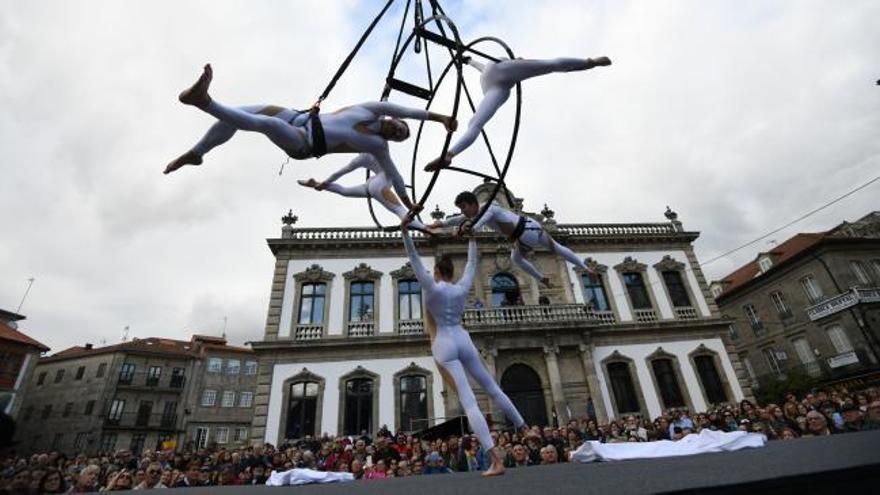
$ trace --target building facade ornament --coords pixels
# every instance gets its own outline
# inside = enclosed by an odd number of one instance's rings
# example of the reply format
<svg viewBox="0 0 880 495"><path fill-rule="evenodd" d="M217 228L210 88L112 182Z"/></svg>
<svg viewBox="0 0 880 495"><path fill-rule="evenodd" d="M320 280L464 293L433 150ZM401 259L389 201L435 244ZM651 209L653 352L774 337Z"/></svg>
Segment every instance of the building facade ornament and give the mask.
<svg viewBox="0 0 880 495"><path fill-rule="evenodd" d="M330 282L335 276L335 274L325 271L319 264L312 264L308 269L293 275L294 280L305 283L312 282Z"/></svg>
<svg viewBox="0 0 880 495"><path fill-rule="evenodd" d="M630 256L626 256L623 262L613 267L615 270L622 273L627 272L645 272L647 269L647 265L640 263L634 259Z"/></svg>
<svg viewBox="0 0 880 495"><path fill-rule="evenodd" d="M679 262L674 259L669 255L665 255L659 262L653 265L656 270L661 271L684 271L687 266L683 263Z"/></svg>
<svg viewBox="0 0 880 495"><path fill-rule="evenodd" d="M365 263L361 263L351 271L343 273L345 280L351 281L353 280L358 281L362 280L364 281L377 280L381 278L382 272L374 270L368 265Z"/></svg>
<svg viewBox="0 0 880 495"><path fill-rule="evenodd" d="M416 278L414 270L410 262L406 262L400 269L394 270L390 272L391 277L395 280L414 279Z"/></svg>

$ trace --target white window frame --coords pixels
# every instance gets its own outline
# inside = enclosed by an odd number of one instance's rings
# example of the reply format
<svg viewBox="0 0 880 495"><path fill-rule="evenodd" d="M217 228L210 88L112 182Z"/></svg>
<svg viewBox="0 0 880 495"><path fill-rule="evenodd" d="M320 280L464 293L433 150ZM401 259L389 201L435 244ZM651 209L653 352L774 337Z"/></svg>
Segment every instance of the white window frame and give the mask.
<svg viewBox="0 0 880 495"><path fill-rule="evenodd" d="M248 427L238 427L235 429L234 440L235 442L239 442L246 441L248 437Z"/></svg>
<svg viewBox="0 0 880 495"><path fill-rule="evenodd" d="M786 305L784 294L780 291L774 291L769 294L769 296L775 307L779 315L786 315L791 314L791 309Z"/></svg>
<svg viewBox="0 0 880 495"><path fill-rule="evenodd" d="M228 390L223 392L221 402L221 407L227 408L235 406L235 391Z"/></svg>
<svg viewBox="0 0 880 495"><path fill-rule="evenodd" d="M241 361L238 359L227 359L227 374L232 375L236 375L240 373L241 367Z"/></svg>
<svg viewBox="0 0 880 495"><path fill-rule="evenodd" d="M741 356L740 359L743 364L747 374L751 382L757 382L757 376L754 369L749 356Z"/></svg>
<svg viewBox="0 0 880 495"><path fill-rule="evenodd" d="M792 340L792 344L800 360L803 364L808 365L817 361L816 357L812 350L812 347L808 340L804 337L799 337Z"/></svg>
<svg viewBox="0 0 880 495"><path fill-rule="evenodd" d="M255 360L246 360L244 366L244 375L256 375L258 370L258 362Z"/></svg>
<svg viewBox="0 0 880 495"><path fill-rule="evenodd" d="M777 351L773 346L761 349L761 351L767 363L769 368L773 374L780 375L783 373L784 369L778 357Z"/></svg>
<svg viewBox="0 0 880 495"><path fill-rule="evenodd" d="M208 363L207 370L208 373L222 373L222 358L217 358L213 357L208 359Z"/></svg>
<svg viewBox="0 0 880 495"><path fill-rule="evenodd" d="M845 329L839 325L833 325L825 329L825 331L835 350L838 355L853 351L854 349L850 340L846 333Z"/></svg>
<svg viewBox="0 0 880 495"><path fill-rule="evenodd" d="M714 285L710 288L713 297L716 298L722 293L724 289L719 285Z"/></svg>
<svg viewBox="0 0 880 495"><path fill-rule="evenodd" d="M812 302L817 302L823 298L824 294L821 288L813 275L808 275L800 279L803 288L808 298Z"/></svg>
<svg viewBox="0 0 880 495"><path fill-rule="evenodd" d="M204 389L201 400L201 406L206 407L213 407L216 402L216 390L210 389ZM210 398L210 400L207 399Z"/></svg>
<svg viewBox="0 0 880 495"><path fill-rule="evenodd" d="M864 264L861 260L852 260L849 262L851 270L860 284L867 285L872 282L870 277Z"/></svg>
<svg viewBox="0 0 880 495"><path fill-rule="evenodd" d="M195 429L195 440L198 448L207 448L209 441L210 428L205 426L200 426ZM204 434L200 434L203 430Z"/></svg>
<svg viewBox="0 0 880 495"><path fill-rule="evenodd" d="M758 262L761 274L769 270L773 265L772 260L765 256L760 258L759 258Z"/></svg>
<svg viewBox="0 0 880 495"><path fill-rule="evenodd" d="M215 442L218 444L228 444L229 440L229 427L215 427Z"/></svg>
<svg viewBox="0 0 880 495"><path fill-rule="evenodd" d="M743 304L743 309L752 327L757 327L761 326L761 320L754 305L750 303Z"/></svg>
<svg viewBox="0 0 880 495"><path fill-rule="evenodd" d="M247 408L252 407L253 403L253 392L245 391L240 393L239 398L239 407Z"/></svg>

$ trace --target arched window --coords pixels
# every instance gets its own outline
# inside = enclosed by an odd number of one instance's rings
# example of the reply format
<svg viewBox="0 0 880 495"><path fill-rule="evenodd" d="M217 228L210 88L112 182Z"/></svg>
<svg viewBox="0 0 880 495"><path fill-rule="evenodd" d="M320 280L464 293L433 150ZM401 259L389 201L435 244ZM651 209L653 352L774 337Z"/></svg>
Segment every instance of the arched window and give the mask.
<svg viewBox="0 0 880 495"><path fill-rule="evenodd" d="M373 404L373 397L374 391L373 380L369 378L355 378L345 381L345 397L343 429L343 435L359 435L363 430L372 435Z"/></svg>
<svg viewBox="0 0 880 495"><path fill-rule="evenodd" d="M302 287L300 298L299 320L299 324L321 324L323 321L326 288L326 283L304 283Z"/></svg>
<svg viewBox="0 0 880 495"><path fill-rule="evenodd" d="M636 394L635 386L630 373L630 368L628 362L612 362L607 365L608 374L617 408L618 414L622 415L628 413L638 413L640 410L638 398Z"/></svg>
<svg viewBox="0 0 880 495"><path fill-rule="evenodd" d="M317 404L319 384L314 382L298 382L290 385L288 404L288 410L286 430L286 439L295 439L302 438L307 435L315 435Z"/></svg>
<svg viewBox="0 0 880 495"><path fill-rule="evenodd" d="M492 287L492 305L496 307L501 306L508 306L517 305L520 299L520 290L517 280L511 275L504 273L499 273L492 277L491 285Z"/></svg>
<svg viewBox="0 0 880 495"><path fill-rule="evenodd" d="M726 402L728 400L723 383L715 365L715 358L711 355L700 355L693 358L695 366L706 396L707 401L711 404L717 404Z"/></svg>
<svg viewBox="0 0 880 495"><path fill-rule="evenodd" d="M598 311L610 311L610 307L603 283L602 274L598 273L583 272L582 277L582 281L584 286L585 302L591 305L592 309Z"/></svg>
<svg viewBox="0 0 880 495"><path fill-rule="evenodd" d="M529 365L516 363L506 369L501 378L501 388L509 397L528 425L548 425L546 404L540 377Z"/></svg>
<svg viewBox="0 0 880 495"><path fill-rule="evenodd" d="M686 405L675 371L672 360L668 358L660 358L651 361L651 365L663 404L664 408L685 407Z"/></svg>
<svg viewBox="0 0 880 495"><path fill-rule="evenodd" d="M407 279L398 281L399 304L398 305L399 311L398 320L416 320L421 319L421 311L422 307L421 298L421 288L419 282L414 279Z"/></svg>
<svg viewBox="0 0 880 495"><path fill-rule="evenodd" d="M400 412L399 427L405 431L412 431L421 429L429 425L425 420L428 418L427 378L423 375L405 375L400 377Z"/></svg>
<svg viewBox="0 0 880 495"><path fill-rule="evenodd" d="M373 321L374 297L374 282L370 281L364 281L362 282L352 282L350 292L350 310L349 321L353 322L368 321Z"/></svg>

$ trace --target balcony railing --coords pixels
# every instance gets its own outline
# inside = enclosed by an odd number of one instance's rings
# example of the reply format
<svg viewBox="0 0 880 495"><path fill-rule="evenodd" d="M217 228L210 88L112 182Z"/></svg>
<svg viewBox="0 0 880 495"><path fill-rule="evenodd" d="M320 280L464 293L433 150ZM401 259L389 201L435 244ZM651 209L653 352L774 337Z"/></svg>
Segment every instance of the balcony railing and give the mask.
<svg viewBox="0 0 880 495"><path fill-rule="evenodd" d="M642 235L673 234L677 231L671 223L634 223L632 224L562 224L558 226L558 230L571 235L589 236Z"/></svg>
<svg viewBox="0 0 880 495"><path fill-rule="evenodd" d="M151 375L146 371L137 371L130 373L120 373L117 384L118 386L129 387L146 387L158 389L174 389L179 390L184 388L186 381L185 375L178 375L172 374L166 378L164 373L159 376Z"/></svg>
<svg viewBox="0 0 880 495"><path fill-rule="evenodd" d="M531 305L473 309L466 310L463 315L463 325L468 326L483 326L516 323L551 323L573 321L589 322L602 325L614 323L613 312L596 312L588 310L584 305L574 304L564 305Z"/></svg>
<svg viewBox="0 0 880 495"><path fill-rule="evenodd" d="M399 321L398 326L398 334L403 335L420 335L424 334L424 326L423 321L419 319L420 320L403 320Z"/></svg>
<svg viewBox="0 0 880 495"><path fill-rule="evenodd" d="M676 318L682 320L694 320L699 318L698 314L696 309L691 307L675 307L674 310L675 310Z"/></svg>
<svg viewBox="0 0 880 495"><path fill-rule="evenodd" d="M781 368L779 373L773 373L759 376L752 379L752 385L758 388L801 375L817 382L821 382L844 378L872 369L876 369L876 365L871 365L867 356L862 350L855 350L828 357L817 359L808 363L792 362L792 365Z"/></svg>
<svg viewBox="0 0 880 495"><path fill-rule="evenodd" d="M105 427L116 428L149 429L175 429L177 424L177 415L172 415L160 413L127 412L115 416L105 415L104 423Z"/></svg>
<svg viewBox="0 0 880 495"><path fill-rule="evenodd" d="M348 322L348 335L351 337L364 337L373 336L375 333L375 326L374 322L370 321L371 322Z"/></svg>
<svg viewBox="0 0 880 495"><path fill-rule="evenodd" d="M657 321L657 317L656 312L652 309L635 309L634 312L634 316L636 321L641 323L652 322Z"/></svg>
<svg viewBox="0 0 880 495"><path fill-rule="evenodd" d="M323 325L298 325L295 330L295 340L300 341L320 340L323 335Z"/></svg>
<svg viewBox="0 0 880 495"><path fill-rule="evenodd" d="M821 319L862 303L873 303L880 302L880 288L858 288L854 287L848 291L833 297L829 298L810 307L806 308L807 315L813 321Z"/></svg>

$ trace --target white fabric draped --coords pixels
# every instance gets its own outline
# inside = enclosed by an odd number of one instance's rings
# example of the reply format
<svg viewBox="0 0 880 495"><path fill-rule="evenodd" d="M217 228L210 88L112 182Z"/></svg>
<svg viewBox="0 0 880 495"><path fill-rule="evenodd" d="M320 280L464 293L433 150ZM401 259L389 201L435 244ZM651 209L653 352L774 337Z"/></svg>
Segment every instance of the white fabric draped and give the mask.
<svg viewBox="0 0 880 495"><path fill-rule="evenodd" d="M578 462L608 461L621 460L655 458L692 455L706 453L732 451L745 448L762 447L766 444L767 439L765 435L757 433L749 433L741 431L727 432L704 430L698 434L691 434L677 441L665 440L650 442L601 443L597 441L586 442L574 452L571 453L571 460Z"/></svg>
<svg viewBox="0 0 880 495"><path fill-rule="evenodd" d="M269 486L283 486L290 485L295 486L314 483L324 483L337 482L354 481L354 475L346 472L326 472L309 469L292 469L287 471L273 471L265 484Z"/></svg>

